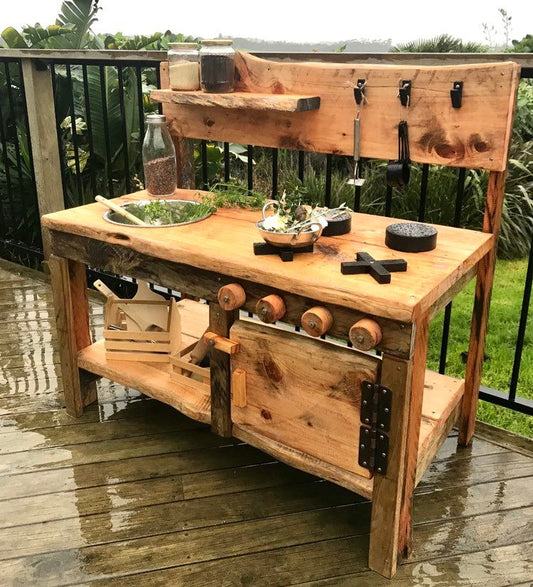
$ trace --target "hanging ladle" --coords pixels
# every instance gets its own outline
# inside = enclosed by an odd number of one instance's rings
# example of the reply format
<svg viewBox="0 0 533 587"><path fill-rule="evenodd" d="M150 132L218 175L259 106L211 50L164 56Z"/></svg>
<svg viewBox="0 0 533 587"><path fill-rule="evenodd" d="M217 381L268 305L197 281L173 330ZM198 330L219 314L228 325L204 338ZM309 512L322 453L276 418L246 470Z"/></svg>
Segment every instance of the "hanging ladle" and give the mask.
<svg viewBox="0 0 533 587"><path fill-rule="evenodd" d="M406 121L400 121L398 128L398 160L394 161L390 161L387 167L386 178L388 184L393 187L400 188L408 184L410 176L410 158L408 136L408 127Z"/></svg>
<svg viewBox="0 0 533 587"><path fill-rule="evenodd" d="M348 181L348 185L353 185L357 187L361 187L364 183L365 179L360 177L360 113L358 110L357 116L354 120L354 177Z"/></svg>

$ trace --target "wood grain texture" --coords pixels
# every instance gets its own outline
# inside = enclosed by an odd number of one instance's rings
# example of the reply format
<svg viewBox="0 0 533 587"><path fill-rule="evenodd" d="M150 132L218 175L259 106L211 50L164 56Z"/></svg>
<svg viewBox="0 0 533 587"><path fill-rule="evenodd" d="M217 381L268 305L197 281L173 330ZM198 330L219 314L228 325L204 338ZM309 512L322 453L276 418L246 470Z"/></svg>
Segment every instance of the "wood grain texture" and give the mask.
<svg viewBox="0 0 533 587"><path fill-rule="evenodd" d="M381 383L392 391L391 429L389 433L389 444L390 450L386 475L374 474L369 552L369 568L389 578L396 572L399 544L401 504L403 497L403 488L405 477L407 432L410 403L410 393L409 384L412 374L412 363L384 356L381 373Z"/></svg>
<svg viewBox="0 0 533 587"><path fill-rule="evenodd" d="M423 400L425 369L428 334L428 319L417 323L415 333L415 347L414 358L410 361L403 361L384 355L382 363L381 384L392 391L392 402L391 427L389 434L389 442L390 450L386 475L375 474L372 502L372 511L369 562L370 568L389 578L396 573L398 555L411 549L411 516L412 500L415 484Z"/></svg>
<svg viewBox="0 0 533 587"><path fill-rule="evenodd" d="M359 78L367 80L366 93L369 102L360 108L361 130L360 150L362 158L397 159L397 125L400 120L407 120L410 131L410 152L412 160L417 162L499 170L505 169L512 116L509 104L516 91L519 78L519 66L513 63L484 64L455 66L390 66L363 64L282 63L259 59L248 54L236 53L237 91L269 93L279 95L303 94L320 96L320 110L297 116L291 113L251 111L212 107L207 113L201 106L164 104L164 112L171 119L171 131L179 136L346 155L353 155L353 120L358 108L355 104L353 90ZM399 83L403 79L412 80L411 104L409 108L402 107L397 96ZM459 109L452 108L449 94L453 81L463 80L463 106Z"/></svg>
<svg viewBox="0 0 533 587"><path fill-rule="evenodd" d="M52 231L54 250L67 254L72 258L90 265L108 269L116 273L148 280L170 288L212 301L217 301L217 291L222 283L232 281L232 277L198 269L181 263L157 259L123 246L110 244L63 232ZM317 304L317 300L280 290L270 286L247 280L241 279L240 282L245 289L248 297L243 309L253 313L259 299L272 293L282 296L287 308L284 321L290 324L299 325L303 312ZM406 357L411 356L411 324L376 316L375 320L380 324L383 334L383 339L377 349L397 356ZM354 322L364 316L364 313L337 305L327 304L327 308L335 319L328 335L348 341L349 329Z"/></svg>
<svg viewBox="0 0 533 587"><path fill-rule="evenodd" d="M210 351L211 414L211 425L212 431L221 436L230 437L232 433L231 412L231 379L230 356L225 352L212 347ZM212 333L226 338L230 338L230 329L239 311L225 311L218 304L213 302L209 306L209 328Z"/></svg>
<svg viewBox="0 0 533 587"><path fill-rule="evenodd" d="M259 300L256 306L256 313L260 320L268 324L272 324L282 319L286 312L286 307L282 297L274 294L272 294Z"/></svg>
<svg viewBox="0 0 533 587"><path fill-rule="evenodd" d="M406 436L405 458L402 487L402 499L400 515L400 527L398 551L406 557L411 553L412 543L412 515L413 495L416 484L416 474L419 451L421 420L423 411L424 389L429 331L429 315L421 315L414 326L414 351L412 362L411 378L408 380L406 393L411 394L408 403L408 418ZM448 409L449 401L445 405Z"/></svg>
<svg viewBox="0 0 533 587"><path fill-rule="evenodd" d="M477 266L477 276L473 311L472 316L469 347L465 379L465 394L462 407L458 441L460 445L467 446L471 441L474 431L477 406L484 356L486 336L496 259L496 247L493 247L480 261ZM500 173L490 173L484 218L483 229L484 233L492 233L497 237L500 229L505 189L506 172Z"/></svg>
<svg viewBox="0 0 533 587"><path fill-rule="evenodd" d="M113 249L116 264L122 262L128 276L127 261L135 266L135 252L172 262L224 275L226 283L239 282L245 287L247 298L244 308L253 310L258 299L243 280L267 285L267 295L276 292L268 291L269 287L315 300L314 305L332 304L372 315L404 322L410 322L417 311L425 312L492 247L492 235L461 229L439 226L439 240L435 250L423 253L399 253L385 247L385 229L392 219L356 213L352 219L353 232L339 237L322 237L315 245L315 253L298 256L292 263L285 263L273 256L255 257L251 244L259 238L255 224L260 217L260 212L224 208L200 223L171 228L116 227L103 219L103 205L96 203L45 216L43 223L54 231L90 238L100 242L92 245L95 256ZM377 284L369 275L341 275L340 262L352 260L356 251L365 250L376 259L400 256L408 261L408 272L395 274L390 285ZM63 255L75 255L75 241L70 237L64 241ZM120 202L146 197L145 191L114 200ZM179 197L194 198L196 192L178 191ZM160 263L155 260L145 272L156 269ZM52 234L56 251L60 249L56 235ZM91 262L97 266L108 259L96 259ZM343 325L332 312L334 322ZM388 339L383 328L383 344ZM284 300L289 314L290 310L288 300ZM300 324L301 310L300 314L294 323ZM114 245L107 250L104 244ZM216 291L225 283L219 282ZM347 330L357 319L347 325Z"/></svg>
<svg viewBox="0 0 533 587"><path fill-rule="evenodd" d="M230 359L232 370L241 369L246 372L246 407L232 406L231 417L234 424L271 439L290 448L364 477L370 477L369 471L358 465L361 388L362 381L377 381L380 360L349 349L331 345L279 329L239 320L231 329L231 339L240 342L240 351Z"/></svg>
<svg viewBox="0 0 533 587"><path fill-rule="evenodd" d="M310 96L247 92L237 92L221 94L216 94L199 91L175 91L167 89L164 90L152 90L149 97L157 102L199 107L206 108L221 108L260 111L291 112L304 112L320 109L320 98L316 96Z"/></svg>
<svg viewBox="0 0 533 587"><path fill-rule="evenodd" d="M374 320L367 318L363 318L354 324L350 329L349 336L350 340L354 347L360 350L367 351L376 347L382 339L382 334L380 326Z"/></svg>
<svg viewBox="0 0 533 587"><path fill-rule="evenodd" d="M328 309L322 306L317 306L306 311L302 316L301 321L302 328L311 336L317 337L326 334L333 324L333 318Z"/></svg>
<svg viewBox="0 0 533 587"><path fill-rule="evenodd" d="M237 368L232 371L231 378L231 399L232 405L238 408L245 408L247 405L247 388L246 373L243 369Z"/></svg>
<svg viewBox="0 0 533 587"><path fill-rule="evenodd" d="M94 382L82 387L76 358L78 351L90 345L88 300L87 296L85 266L76 262L51 255L49 259L49 264L54 301L57 333L59 341L59 349L66 409L71 416L78 417L82 415L84 407L96 400L96 387Z"/></svg>
<svg viewBox="0 0 533 587"><path fill-rule="evenodd" d="M241 308L244 304L246 300L246 293L244 289L240 284L232 283L220 288L217 294L217 298L218 302L223 309L227 311L235 310Z"/></svg>

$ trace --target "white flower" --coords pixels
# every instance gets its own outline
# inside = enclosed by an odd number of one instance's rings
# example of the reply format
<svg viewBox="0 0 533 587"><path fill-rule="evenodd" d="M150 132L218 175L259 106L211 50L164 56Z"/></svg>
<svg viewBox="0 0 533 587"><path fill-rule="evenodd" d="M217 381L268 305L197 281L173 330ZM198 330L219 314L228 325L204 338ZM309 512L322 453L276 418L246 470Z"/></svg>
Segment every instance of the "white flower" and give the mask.
<svg viewBox="0 0 533 587"><path fill-rule="evenodd" d="M267 230L280 231L284 230L286 228L287 224L288 217L282 217L277 213L264 219L263 224L263 229Z"/></svg>

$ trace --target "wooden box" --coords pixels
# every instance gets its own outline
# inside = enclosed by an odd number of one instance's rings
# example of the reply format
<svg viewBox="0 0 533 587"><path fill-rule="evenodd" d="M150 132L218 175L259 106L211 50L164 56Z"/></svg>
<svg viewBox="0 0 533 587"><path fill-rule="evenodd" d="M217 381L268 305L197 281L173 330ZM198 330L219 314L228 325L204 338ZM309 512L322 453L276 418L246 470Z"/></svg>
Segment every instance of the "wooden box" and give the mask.
<svg viewBox="0 0 533 587"><path fill-rule="evenodd" d="M106 358L112 360L155 362L169 363L171 355L181 347L181 324L178 306L175 300L165 301L152 301L110 298L106 303L104 333ZM132 308L149 316L154 306L166 307L168 314L166 328L161 331L143 331L127 330L128 323L125 313L121 310L120 306ZM122 329L111 329L113 325Z"/></svg>
<svg viewBox="0 0 533 587"><path fill-rule="evenodd" d="M197 342L195 342L186 346L174 354L170 355L170 362L171 368L170 373L171 379L189 386L194 387L201 391L210 392L210 371L209 367L202 367L189 362L190 354Z"/></svg>

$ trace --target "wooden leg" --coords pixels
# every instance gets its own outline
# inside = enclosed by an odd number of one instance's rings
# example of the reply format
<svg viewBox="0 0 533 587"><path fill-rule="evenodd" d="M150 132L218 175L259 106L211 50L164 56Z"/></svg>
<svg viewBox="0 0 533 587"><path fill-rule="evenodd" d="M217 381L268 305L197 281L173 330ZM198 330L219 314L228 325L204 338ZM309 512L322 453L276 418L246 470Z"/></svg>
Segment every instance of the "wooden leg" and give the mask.
<svg viewBox="0 0 533 587"><path fill-rule="evenodd" d="M475 298L465 379L465 391L462 404L461 418L459 428L458 442L460 446L466 446L471 442L474 432L476 414L483 362L486 334L496 259L496 244L478 263ZM487 193L486 209L484 214L483 231L494 235L495 243L498 236L500 227L505 189L506 172L494 172L490 172Z"/></svg>
<svg viewBox="0 0 533 587"><path fill-rule="evenodd" d="M478 264L475 295L465 379L465 391L462 404L458 440L459 446L469 446L474 433L475 422L484 355L485 343L495 263L495 251L491 250Z"/></svg>
<svg viewBox="0 0 533 587"><path fill-rule="evenodd" d="M89 313L86 283L86 270L85 265L52 255L49 259L49 266L53 293L60 358L66 409L67 413L75 417L80 417L85 406L97 400L95 382L80 378L80 371L77 364L77 352L91 344L89 328Z"/></svg>
<svg viewBox="0 0 533 587"><path fill-rule="evenodd" d="M415 326L413 333L415 339L414 356L409 362L385 354L382 361L381 384L392 391L391 429L389 435L389 457L386 475L374 474L369 559L370 568L389 578L396 573L398 554L409 554L411 547L411 516L413 492L415 486L419 436L421 420L429 321L427 316Z"/></svg>
<svg viewBox="0 0 533 587"><path fill-rule="evenodd" d="M231 376L230 355L212 348L210 352L211 407L211 430L223 437L232 437L231 410ZM211 303L209 307L210 325L210 331L228 338L231 326L238 315L238 311L225 311L217 303Z"/></svg>

